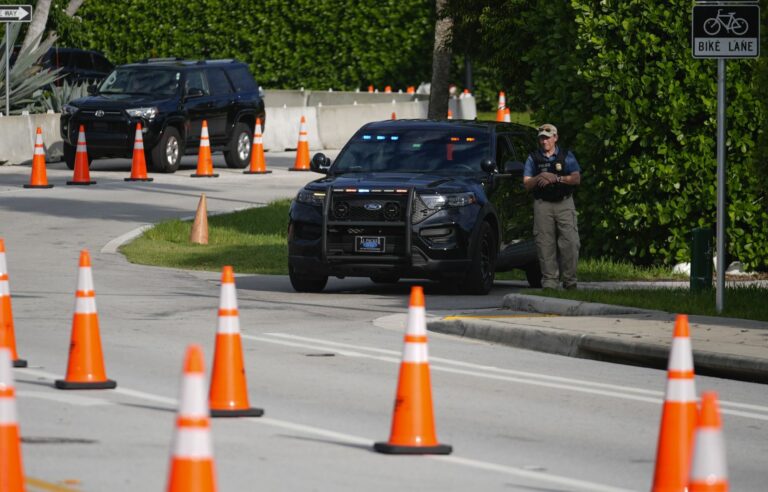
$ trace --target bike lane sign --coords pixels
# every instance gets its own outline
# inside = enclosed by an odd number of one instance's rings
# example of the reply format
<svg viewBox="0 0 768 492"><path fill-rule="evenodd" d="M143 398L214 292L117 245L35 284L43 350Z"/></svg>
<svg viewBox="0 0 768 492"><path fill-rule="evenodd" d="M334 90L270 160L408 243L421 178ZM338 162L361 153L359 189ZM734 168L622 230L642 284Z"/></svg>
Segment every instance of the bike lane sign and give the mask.
<svg viewBox="0 0 768 492"><path fill-rule="evenodd" d="M697 5L693 6L692 27L693 58L752 58L759 57L760 45L760 10L759 5L741 5L722 4L718 5Z"/></svg>

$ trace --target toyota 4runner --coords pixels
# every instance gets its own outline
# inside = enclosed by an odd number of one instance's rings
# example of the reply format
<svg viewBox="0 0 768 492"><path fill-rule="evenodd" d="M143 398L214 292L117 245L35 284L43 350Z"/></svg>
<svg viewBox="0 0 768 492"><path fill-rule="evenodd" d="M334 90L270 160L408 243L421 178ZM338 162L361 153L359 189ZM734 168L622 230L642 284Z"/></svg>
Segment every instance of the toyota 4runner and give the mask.
<svg viewBox="0 0 768 492"><path fill-rule="evenodd" d="M64 156L68 167L73 170L79 126L84 125L89 160L101 157L132 157L136 124L141 122L146 156L149 166L156 171L170 173L177 171L182 156L186 153L194 153L198 151L203 119L207 123L212 151L223 151L228 168L245 168L249 163L256 117L265 125L265 110L262 94L246 64L233 60L187 61L178 59L154 59L120 66L110 73L100 85L89 87L90 96L72 101L63 108L60 127L64 145Z"/></svg>

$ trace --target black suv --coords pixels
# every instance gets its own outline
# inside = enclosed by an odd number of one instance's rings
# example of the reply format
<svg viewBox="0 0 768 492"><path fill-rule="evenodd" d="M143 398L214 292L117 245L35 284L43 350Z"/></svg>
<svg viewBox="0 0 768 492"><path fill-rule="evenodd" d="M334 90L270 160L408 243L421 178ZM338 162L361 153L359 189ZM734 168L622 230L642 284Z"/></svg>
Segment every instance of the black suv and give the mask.
<svg viewBox="0 0 768 492"><path fill-rule="evenodd" d="M311 170L328 175L306 185L291 204L288 230L289 274L292 285L298 291L316 292L324 289L329 275L367 277L378 283L396 282L401 278L426 278L448 283L466 293L485 294L492 288L496 269L525 269L530 285L540 286L541 274L532 241L507 241L510 247L500 251L506 229L505 218L511 188L521 191L522 162L537 143L531 128L506 123L453 120L388 120L364 125L344 147L333 164L322 154L316 154L311 161Z"/></svg>
<svg viewBox="0 0 768 492"><path fill-rule="evenodd" d="M72 101L63 108L61 119L61 133L64 143L64 155L68 168L73 169L79 126L84 124L89 159L101 157L131 157L134 144L136 122L142 123L145 152L149 166L156 171L170 173L178 169L182 154L198 152L203 119L207 123L212 151L223 150L228 168L244 168L249 164L255 121L259 117L265 125L265 108L261 92L246 64L233 60L187 61L176 59L154 59L141 62L119 66L97 87L89 87L90 96Z"/></svg>

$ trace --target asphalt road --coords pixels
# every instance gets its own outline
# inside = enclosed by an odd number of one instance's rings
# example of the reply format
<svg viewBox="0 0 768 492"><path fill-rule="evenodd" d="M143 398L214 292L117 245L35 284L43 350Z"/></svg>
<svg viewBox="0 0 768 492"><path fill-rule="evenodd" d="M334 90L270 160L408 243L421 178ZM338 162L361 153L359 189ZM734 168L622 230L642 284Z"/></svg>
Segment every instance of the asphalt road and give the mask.
<svg viewBox="0 0 768 492"><path fill-rule="evenodd" d="M665 380L663 371L544 354L431 333L429 345L438 440L455 447L448 457L386 456L371 451L372 442L388 440L409 288L414 282L379 287L366 279L331 280L324 294L293 293L287 277L245 275L236 277L251 405L266 409L264 418L213 421L213 439L219 490L418 490L593 491L649 490ZM190 179L195 160L187 156L183 169L173 175L154 175L154 183L124 183L130 167L127 160L95 161L91 174L98 184L89 188L63 186L70 174L61 163L48 166L52 190L25 190L29 167L0 167L0 235L6 243L19 355L30 362L29 369L15 369L25 471L30 491L108 491L163 490L167 476L183 352L189 343L203 344L210 370L219 294L219 274L130 265L114 251L115 240L143 225L168 218L193 215L201 192L206 192L210 213L264 204L277 197L292 196L302 184L318 175L287 172L293 156L267 153L267 165L275 172L265 176L244 176L238 171L217 167L218 179ZM698 376L697 390L718 390L722 401L731 491L765 491L764 457L768 451L768 392L760 385ZM61 391L52 385L66 370L79 250L86 246L92 252L96 295L107 374L119 384L115 391ZM498 308L503 295L521 288L517 283L500 281L488 297L457 296L426 284L427 314L440 315L465 309Z"/></svg>

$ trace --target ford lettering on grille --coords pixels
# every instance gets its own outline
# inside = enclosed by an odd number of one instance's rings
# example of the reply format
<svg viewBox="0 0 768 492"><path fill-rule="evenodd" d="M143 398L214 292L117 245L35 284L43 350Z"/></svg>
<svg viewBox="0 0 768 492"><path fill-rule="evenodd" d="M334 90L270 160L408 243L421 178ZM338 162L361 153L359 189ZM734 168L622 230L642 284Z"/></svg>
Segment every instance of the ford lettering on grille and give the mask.
<svg viewBox="0 0 768 492"><path fill-rule="evenodd" d="M364 204L364 208L369 211L377 211L382 209L382 204L377 202L369 202Z"/></svg>

